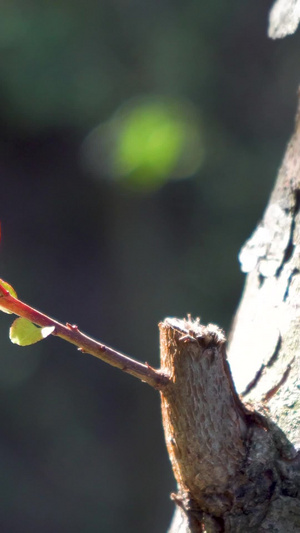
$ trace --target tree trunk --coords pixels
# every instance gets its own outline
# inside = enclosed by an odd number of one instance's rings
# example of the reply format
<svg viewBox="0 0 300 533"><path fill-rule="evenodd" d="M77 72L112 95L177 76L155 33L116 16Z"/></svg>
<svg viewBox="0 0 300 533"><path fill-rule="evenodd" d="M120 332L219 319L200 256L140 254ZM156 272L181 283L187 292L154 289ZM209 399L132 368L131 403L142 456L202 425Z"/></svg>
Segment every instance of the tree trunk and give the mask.
<svg viewBox="0 0 300 533"><path fill-rule="evenodd" d="M197 322L167 320L161 326L162 365L172 376L173 386L162 392L162 407L167 446L178 486L178 494L173 496L177 508L168 533L225 532L286 533L300 531L300 451L299 411L300 407L300 147L300 107L298 103L295 131L288 146L277 180L262 220L240 254L241 268L247 275L244 292L231 331L228 355L235 386L231 378L220 330L215 329L215 338L209 326L205 328Z"/></svg>

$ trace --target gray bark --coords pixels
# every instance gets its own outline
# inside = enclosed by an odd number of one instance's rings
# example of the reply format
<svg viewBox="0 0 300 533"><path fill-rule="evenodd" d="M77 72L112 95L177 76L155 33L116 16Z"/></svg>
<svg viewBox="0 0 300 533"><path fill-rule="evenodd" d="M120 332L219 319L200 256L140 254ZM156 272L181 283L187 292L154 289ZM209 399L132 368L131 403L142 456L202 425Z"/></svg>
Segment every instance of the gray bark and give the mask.
<svg viewBox="0 0 300 533"><path fill-rule="evenodd" d="M189 453L190 435L187 443L182 442L184 432L173 423L172 412L168 416L171 421L171 430L164 425L166 437L177 452L171 459L180 494L175 498L176 510L168 533L225 532L289 533L300 531L300 429L299 425L300 391L300 170L300 113L298 108L294 133L289 144L265 213L256 230L241 251L240 258L242 270L247 273L244 292L231 330L228 357L235 385L245 407L247 432L242 427L240 435L245 449L244 462L236 463L235 475L227 477L221 472L219 489L214 485L215 496L218 502L211 506L207 503L208 485L202 475L203 456L198 451L199 463L193 458L194 470L201 474L194 474L194 482L186 473L182 453ZM175 343L173 350L175 357L185 349L191 358L200 341L199 357L208 357L198 336L189 323L186 333L181 330L181 336L171 335ZM228 444L233 446L237 457L240 452L237 435L229 432L225 439L234 439L219 448L219 456L215 456L215 463L219 464L221 454L224 464L229 463ZM205 433L195 438L204 440L200 447L208 446ZM188 416L181 411L180 404L176 406L177 416ZM216 395L216 402L224 400L224 392ZM222 377L225 388L231 378ZM238 404L233 391L232 396L235 408ZM214 483L217 470L212 463ZM213 439L220 439L216 428ZM172 398L167 408L172 411ZM212 353L216 353L217 345L213 345ZM198 482L199 478L204 479L204 485ZM205 400L208 391L204 391Z"/></svg>
<svg viewBox="0 0 300 533"><path fill-rule="evenodd" d="M299 24L300 18L300 4L299 0L276 0L270 12L269 21L268 33L269 37L275 39L282 38L295 32Z"/></svg>

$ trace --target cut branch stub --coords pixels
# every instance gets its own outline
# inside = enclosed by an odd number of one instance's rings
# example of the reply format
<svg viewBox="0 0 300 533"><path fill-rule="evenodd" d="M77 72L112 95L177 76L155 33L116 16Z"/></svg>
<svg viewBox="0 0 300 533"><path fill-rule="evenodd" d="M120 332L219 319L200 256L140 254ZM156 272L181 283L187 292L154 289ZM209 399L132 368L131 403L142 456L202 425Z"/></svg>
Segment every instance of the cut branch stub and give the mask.
<svg viewBox="0 0 300 533"><path fill-rule="evenodd" d="M276 522L277 532L291 533L300 530L300 455L273 421L261 413L243 404L236 393L226 355L224 334L217 326L211 325L206 326L200 325L199 320L169 318L160 324L161 344L161 372L170 376L170 380L160 389L163 421L167 447L179 491L173 497L179 509L170 530L175 533L217 533L221 532L240 533L272 533ZM293 512L289 518L283 510L293 505ZM178 531L177 518L182 525Z"/></svg>
<svg viewBox="0 0 300 533"><path fill-rule="evenodd" d="M170 382L161 390L163 424L168 452L181 497L192 503L193 508L207 512L215 516L220 516L233 505L230 493L234 488L234 482L244 460L246 452L245 441L247 430L246 416L241 403L235 391L226 357L224 333L214 325L202 326L198 321L167 318L160 326L161 344L161 370L171 376Z"/></svg>

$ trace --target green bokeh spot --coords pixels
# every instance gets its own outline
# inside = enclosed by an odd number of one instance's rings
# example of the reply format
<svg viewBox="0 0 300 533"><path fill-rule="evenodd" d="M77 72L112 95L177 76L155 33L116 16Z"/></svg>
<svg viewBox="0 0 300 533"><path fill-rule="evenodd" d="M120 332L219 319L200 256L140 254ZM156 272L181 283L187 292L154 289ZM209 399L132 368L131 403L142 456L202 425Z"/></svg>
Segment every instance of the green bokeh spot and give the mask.
<svg viewBox="0 0 300 533"><path fill-rule="evenodd" d="M131 175L134 180L142 177L144 181L150 182L154 179L160 181L167 177L175 166L183 145L185 136L184 125L166 109L156 104L149 104L133 110L126 120L120 133L119 142L116 147L115 162L115 169L117 174L122 176L127 176Z"/></svg>
<svg viewBox="0 0 300 533"><path fill-rule="evenodd" d="M114 140L111 147L110 160L111 173L112 177L134 188L147 189L156 189L168 179L186 177L191 174L201 165L203 158L203 149L199 126L189 108L181 103L168 100L148 98L135 101L121 109L108 125L110 136Z"/></svg>

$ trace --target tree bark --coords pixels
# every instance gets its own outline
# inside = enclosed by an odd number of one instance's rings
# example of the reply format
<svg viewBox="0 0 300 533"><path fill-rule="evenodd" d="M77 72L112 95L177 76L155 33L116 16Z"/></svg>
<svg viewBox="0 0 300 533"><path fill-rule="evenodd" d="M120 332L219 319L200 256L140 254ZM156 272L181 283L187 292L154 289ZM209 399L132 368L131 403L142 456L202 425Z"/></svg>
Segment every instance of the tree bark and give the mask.
<svg viewBox="0 0 300 533"><path fill-rule="evenodd" d="M206 329L197 322L166 320L161 326L162 367L173 376L171 385L161 392L164 427L168 449L178 487L178 494L174 496L176 510L168 533L227 532L286 533L300 531L300 432L299 421L300 399L300 148L300 105L298 104L294 133L289 144L273 190L262 220L240 254L241 269L247 273L244 292L234 320L229 342L228 355L233 381L227 366L224 340L220 341L220 329L212 339L209 325Z"/></svg>

